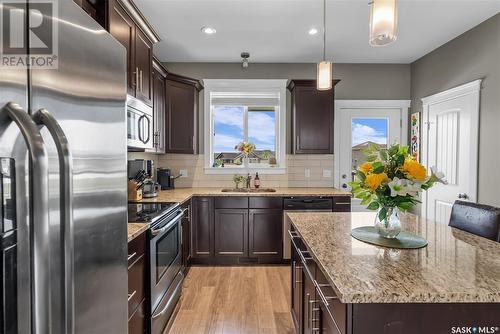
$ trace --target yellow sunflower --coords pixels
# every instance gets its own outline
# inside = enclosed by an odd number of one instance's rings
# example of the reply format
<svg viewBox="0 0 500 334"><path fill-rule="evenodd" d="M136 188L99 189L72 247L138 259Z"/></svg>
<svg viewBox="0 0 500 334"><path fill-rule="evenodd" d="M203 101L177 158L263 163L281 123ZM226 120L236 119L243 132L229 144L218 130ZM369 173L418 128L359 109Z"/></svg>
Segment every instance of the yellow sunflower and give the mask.
<svg viewBox="0 0 500 334"><path fill-rule="evenodd" d="M373 170L373 165L371 163L367 162L366 162L359 166L359 170L363 172L366 175Z"/></svg>
<svg viewBox="0 0 500 334"><path fill-rule="evenodd" d="M411 159L407 159L404 161L403 168L403 172L411 179L418 181L424 181L427 175L427 172L425 167L415 160Z"/></svg>
<svg viewBox="0 0 500 334"><path fill-rule="evenodd" d="M373 192L385 181L387 180L387 176L384 172L380 174L371 174L367 175L365 180L364 182L366 186L367 187Z"/></svg>

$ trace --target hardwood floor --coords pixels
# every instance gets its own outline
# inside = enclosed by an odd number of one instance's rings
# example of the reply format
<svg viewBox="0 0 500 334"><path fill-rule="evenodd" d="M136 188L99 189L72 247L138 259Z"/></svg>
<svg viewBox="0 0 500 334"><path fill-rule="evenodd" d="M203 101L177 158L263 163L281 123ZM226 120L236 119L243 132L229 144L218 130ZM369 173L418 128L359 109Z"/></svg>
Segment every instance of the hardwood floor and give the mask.
<svg viewBox="0 0 500 334"><path fill-rule="evenodd" d="M235 334L246 333L251 334L266 333L295 333L290 312L290 268L286 266L247 266L243 267L191 267L184 284L183 295L179 306L179 310L168 334L178 334L182 333L191 334L214 333Z"/></svg>

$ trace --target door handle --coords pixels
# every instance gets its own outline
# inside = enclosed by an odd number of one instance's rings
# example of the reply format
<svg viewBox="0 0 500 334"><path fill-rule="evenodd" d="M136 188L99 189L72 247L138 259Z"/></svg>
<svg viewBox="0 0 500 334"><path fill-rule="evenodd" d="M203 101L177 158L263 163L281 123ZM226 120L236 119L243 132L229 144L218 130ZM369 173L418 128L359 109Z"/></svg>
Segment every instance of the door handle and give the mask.
<svg viewBox="0 0 500 334"><path fill-rule="evenodd" d="M465 200L469 199L469 196L465 193L459 193L457 197L460 199L464 199Z"/></svg>
<svg viewBox="0 0 500 334"><path fill-rule="evenodd" d="M143 91L143 71L141 70L139 71L140 85L140 90L142 94Z"/></svg>
<svg viewBox="0 0 500 334"><path fill-rule="evenodd" d="M138 122L138 137L139 141L143 142L144 143L142 131L143 130L142 123L143 119L147 116L143 115L141 116L140 116L137 122Z"/></svg>
<svg viewBox="0 0 500 334"><path fill-rule="evenodd" d="M49 214L48 173L48 157L43 138L35 122L17 103L9 102L0 109L0 115L5 116L17 125L27 145L32 168L30 175L30 197L31 205L29 226L31 235L30 248L32 304L33 308L32 312L34 331L38 333L51 333L50 318L50 311L51 307L50 298L50 262Z"/></svg>
<svg viewBox="0 0 500 334"><path fill-rule="evenodd" d="M74 280L73 255L74 251L73 228L73 216L72 212L73 204L72 192L73 190L72 183L73 173L72 156L67 137L57 121L48 110L42 108L35 112L33 116L34 121L38 124L46 127L51 135L55 144L58 153L60 181L60 230L61 242L60 246L62 269L61 288L63 292L61 298L62 307L64 311L64 315L62 321L66 333L74 333Z"/></svg>
<svg viewBox="0 0 500 334"><path fill-rule="evenodd" d="M146 139L143 140L144 145L145 144L149 142L150 140L151 125L151 121L150 120L147 116L143 116L146 122L147 126L147 130L145 131L147 135Z"/></svg>

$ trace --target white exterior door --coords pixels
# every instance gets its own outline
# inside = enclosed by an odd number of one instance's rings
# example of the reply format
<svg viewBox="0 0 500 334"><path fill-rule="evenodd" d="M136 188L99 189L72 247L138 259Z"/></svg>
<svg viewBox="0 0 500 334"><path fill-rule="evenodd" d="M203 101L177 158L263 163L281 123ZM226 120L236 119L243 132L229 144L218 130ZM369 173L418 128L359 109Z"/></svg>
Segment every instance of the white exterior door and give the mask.
<svg viewBox="0 0 500 334"><path fill-rule="evenodd" d="M335 140L336 144L335 157L335 183L337 187L348 190L351 188L346 184L353 180L353 171L361 164L365 161L363 151L371 143L386 147L394 142L405 143L407 135L405 126L404 130L402 121L403 113L407 119L407 113L408 101L371 101L371 106L369 101L335 101L339 106L336 112L336 121ZM359 205L360 200L352 198L352 211L367 211L363 206ZM395 106L396 102L405 106L403 107Z"/></svg>
<svg viewBox="0 0 500 334"><path fill-rule="evenodd" d="M438 184L423 194L422 217L441 223L448 224L454 201L458 199L475 202L477 194L477 171L479 96L480 80L473 82L423 99L423 150L422 161L428 170L434 166L439 171L444 173L448 183L447 185Z"/></svg>

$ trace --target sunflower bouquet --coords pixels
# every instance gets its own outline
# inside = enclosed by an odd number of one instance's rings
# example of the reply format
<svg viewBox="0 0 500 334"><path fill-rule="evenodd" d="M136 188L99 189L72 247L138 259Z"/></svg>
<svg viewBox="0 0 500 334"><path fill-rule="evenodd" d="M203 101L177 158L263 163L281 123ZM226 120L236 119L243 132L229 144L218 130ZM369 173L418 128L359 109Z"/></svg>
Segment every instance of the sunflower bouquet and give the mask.
<svg viewBox="0 0 500 334"><path fill-rule="evenodd" d="M366 157L366 162L360 165L356 171L356 180L348 183L355 198L361 199L361 205L367 205L368 210L378 210L375 226L381 236L392 238L398 235L400 230L398 211L407 211L419 202L419 193L429 189L437 182L445 184L444 175L431 168L432 173L428 174L426 168L413 158L408 152L408 146L402 146L393 143L387 150L377 145L371 145L363 152Z"/></svg>

